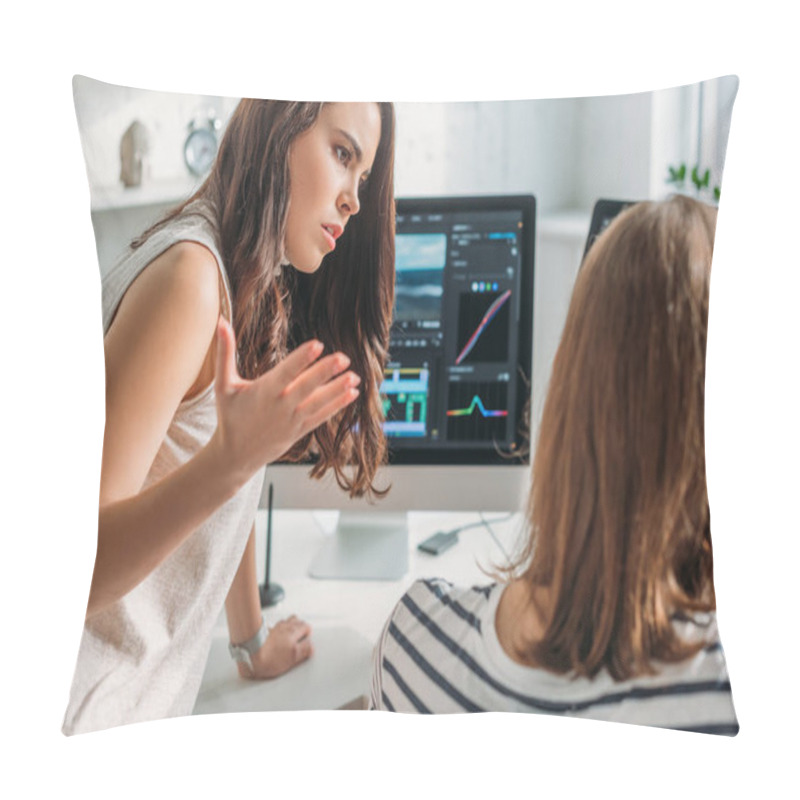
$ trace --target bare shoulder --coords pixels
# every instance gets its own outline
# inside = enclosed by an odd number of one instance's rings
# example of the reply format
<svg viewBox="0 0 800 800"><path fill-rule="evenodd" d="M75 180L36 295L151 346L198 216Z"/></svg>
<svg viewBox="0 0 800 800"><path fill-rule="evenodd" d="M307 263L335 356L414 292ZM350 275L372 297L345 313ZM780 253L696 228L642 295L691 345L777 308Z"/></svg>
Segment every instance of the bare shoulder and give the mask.
<svg viewBox="0 0 800 800"><path fill-rule="evenodd" d="M179 404L213 379L213 364L210 368L208 355L213 345L220 308L219 274L214 255L200 244L180 243L171 247L147 265L126 291L104 339L106 375L106 417L101 494L105 501L134 494L139 490Z"/></svg>
<svg viewBox="0 0 800 800"><path fill-rule="evenodd" d="M184 308L194 314L201 314L215 323L220 311L220 276L215 257L208 249L199 243L184 241L175 244L151 262L130 288L134 289L139 284L138 291L147 295L150 301L160 303L168 302L177 314Z"/></svg>
<svg viewBox="0 0 800 800"><path fill-rule="evenodd" d="M220 277L215 257L206 247L193 242L179 242L166 250L147 265L131 284L123 297L106 337L106 342L125 329L149 327L159 320L168 328L190 330L210 342L220 311Z"/></svg>
<svg viewBox="0 0 800 800"><path fill-rule="evenodd" d="M168 380L180 398L192 389L199 378L208 379L202 371L215 336L217 322L220 312L220 277L215 257L206 247L192 242L181 242L172 246L152 261L133 282L125 294L105 338L106 363L109 377L117 377L120 386L135 369L153 376L162 364L162 378Z"/></svg>

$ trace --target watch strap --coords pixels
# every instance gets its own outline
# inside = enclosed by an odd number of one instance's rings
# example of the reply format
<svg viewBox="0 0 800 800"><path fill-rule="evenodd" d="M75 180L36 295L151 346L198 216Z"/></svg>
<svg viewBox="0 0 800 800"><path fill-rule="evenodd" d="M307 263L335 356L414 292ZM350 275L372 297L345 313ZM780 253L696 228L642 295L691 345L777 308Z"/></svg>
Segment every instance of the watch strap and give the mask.
<svg viewBox="0 0 800 800"><path fill-rule="evenodd" d="M228 647L230 655L235 661L245 663L251 671L253 670L252 657L262 646L268 637L270 628L267 625L266 621L262 616L262 623L255 635L246 641L238 644L229 643Z"/></svg>

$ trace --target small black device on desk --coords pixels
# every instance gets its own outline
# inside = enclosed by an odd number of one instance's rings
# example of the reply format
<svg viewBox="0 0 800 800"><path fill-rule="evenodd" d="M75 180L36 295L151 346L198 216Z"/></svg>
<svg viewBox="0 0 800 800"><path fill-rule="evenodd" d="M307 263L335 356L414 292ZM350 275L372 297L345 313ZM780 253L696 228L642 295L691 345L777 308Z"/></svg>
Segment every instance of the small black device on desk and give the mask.
<svg viewBox="0 0 800 800"><path fill-rule="evenodd" d="M440 554L458 542L458 531L452 531L448 532L439 532L427 538L418 544L418 550L434 555Z"/></svg>

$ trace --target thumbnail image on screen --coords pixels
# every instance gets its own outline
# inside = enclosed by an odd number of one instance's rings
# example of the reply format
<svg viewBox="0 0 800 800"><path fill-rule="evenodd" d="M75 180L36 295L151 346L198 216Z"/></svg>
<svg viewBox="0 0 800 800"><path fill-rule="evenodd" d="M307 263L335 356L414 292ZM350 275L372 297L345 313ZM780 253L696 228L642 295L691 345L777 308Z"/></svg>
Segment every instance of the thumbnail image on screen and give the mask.
<svg viewBox="0 0 800 800"><path fill-rule="evenodd" d="M441 307L443 291L443 276L446 258L447 238L443 233L422 233L418 234L397 234L395 242L396 249L395 320L404 321L437 320L441 315Z"/></svg>
<svg viewBox="0 0 800 800"><path fill-rule="evenodd" d="M411 368L394 367L386 369L381 389L385 419L384 430L389 437L421 437L426 435L428 391L428 371L425 367Z"/></svg>

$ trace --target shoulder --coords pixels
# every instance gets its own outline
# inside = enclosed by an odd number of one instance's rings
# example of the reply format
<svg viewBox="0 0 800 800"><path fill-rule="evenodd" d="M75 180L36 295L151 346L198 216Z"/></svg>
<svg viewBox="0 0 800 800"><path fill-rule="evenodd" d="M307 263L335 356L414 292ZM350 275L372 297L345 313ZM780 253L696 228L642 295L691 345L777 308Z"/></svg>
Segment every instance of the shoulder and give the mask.
<svg viewBox="0 0 800 800"><path fill-rule="evenodd" d="M151 325L160 319L162 325L176 333L180 330L198 332L210 340L214 333L221 306L220 295L220 273L215 256L203 245L188 241L181 241L172 245L157 256L142 270L125 292L110 329L123 327L125 320L132 321L137 327L144 323Z"/></svg>
<svg viewBox="0 0 800 800"><path fill-rule="evenodd" d="M682 640L689 643L701 642L706 646L719 642L719 633L717 625L716 615L714 611L698 612L681 612L673 614L671 618L673 628Z"/></svg>
<svg viewBox="0 0 800 800"><path fill-rule="evenodd" d="M154 289L162 291L208 310L215 311L215 318L219 311L220 271L215 257L209 249L199 243L190 241L181 241L171 246L151 262L140 277L146 279Z"/></svg>
<svg viewBox="0 0 800 800"><path fill-rule="evenodd" d="M435 707L429 703L434 684L442 685L443 675L453 666L456 654L466 654L467 660L482 647L482 628L495 585L469 587L459 586L440 578L429 578L415 581L402 596L388 620L374 653L371 708L419 710ZM418 671L420 666L427 677L423 678Z"/></svg>
<svg viewBox="0 0 800 800"><path fill-rule="evenodd" d="M201 244L180 240L151 260L126 290L104 338L108 379L145 371L153 379L174 382L182 397L189 392L198 378L214 338L221 305L219 269L214 255Z"/></svg>
<svg viewBox="0 0 800 800"><path fill-rule="evenodd" d="M456 585L442 578L428 578L415 581L403 595L395 606L387 626L387 632L391 628L397 631L405 631L410 632L419 627L432 631L453 631L465 627L481 632L483 611L487 608L496 584L469 587Z"/></svg>
<svg viewBox="0 0 800 800"><path fill-rule="evenodd" d="M423 578L415 581L409 588L405 595L429 605L446 604L457 602L472 606L480 605L486 602L497 584L493 583L471 586L467 586L455 584L443 578Z"/></svg>
<svg viewBox="0 0 800 800"><path fill-rule="evenodd" d="M400 607L425 609L447 601L443 599L461 594L464 590L444 578L423 578L414 581L400 599L395 609L395 614Z"/></svg>

